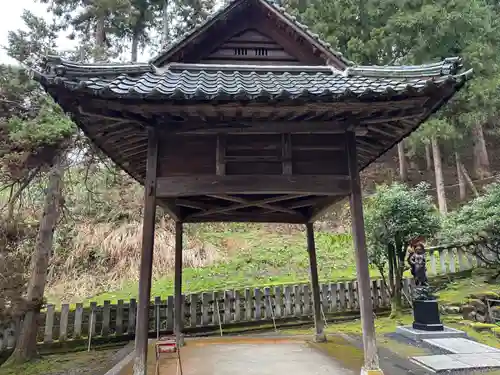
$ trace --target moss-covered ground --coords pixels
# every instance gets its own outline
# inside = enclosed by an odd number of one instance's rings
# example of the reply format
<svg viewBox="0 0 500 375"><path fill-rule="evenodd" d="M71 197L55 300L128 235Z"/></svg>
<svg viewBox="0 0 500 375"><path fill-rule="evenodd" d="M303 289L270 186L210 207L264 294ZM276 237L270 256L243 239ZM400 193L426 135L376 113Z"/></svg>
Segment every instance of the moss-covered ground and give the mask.
<svg viewBox="0 0 500 375"><path fill-rule="evenodd" d="M83 351L64 354L60 354L46 355L34 361L20 365L5 364L0 367L0 375L93 375L99 375L103 374L113 366L113 356L118 352L119 348L114 349Z"/></svg>

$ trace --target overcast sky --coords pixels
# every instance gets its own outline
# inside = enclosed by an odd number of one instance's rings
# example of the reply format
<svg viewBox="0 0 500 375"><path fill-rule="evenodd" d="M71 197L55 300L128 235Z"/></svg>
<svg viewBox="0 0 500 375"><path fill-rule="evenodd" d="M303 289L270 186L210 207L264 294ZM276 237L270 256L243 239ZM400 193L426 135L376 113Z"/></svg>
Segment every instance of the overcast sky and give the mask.
<svg viewBox="0 0 500 375"><path fill-rule="evenodd" d="M29 9L38 15L45 14L45 6L34 2L33 0L4 0L1 2L6 2L0 12L0 46L4 47L7 43L8 31L12 30L16 30L23 27L23 23L21 19L21 16L24 9ZM12 59L8 58L3 47L0 51L0 63L13 63Z"/></svg>
<svg viewBox="0 0 500 375"><path fill-rule="evenodd" d="M0 64L10 63L11 64L15 63L15 61L8 57L3 47L7 44L8 38L8 32L12 30L16 30L24 28L24 23L21 18L24 9L29 9L36 15L45 17L50 21L50 15L46 10L46 5L42 4L34 0L0 0L3 6L0 10ZM57 42L57 47L62 50L68 50L75 46L75 42L72 42L63 35L59 39ZM156 54L158 51L147 50L139 54L139 61L147 61L151 56ZM216 0L216 8L222 5L223 0Z"/></svg>

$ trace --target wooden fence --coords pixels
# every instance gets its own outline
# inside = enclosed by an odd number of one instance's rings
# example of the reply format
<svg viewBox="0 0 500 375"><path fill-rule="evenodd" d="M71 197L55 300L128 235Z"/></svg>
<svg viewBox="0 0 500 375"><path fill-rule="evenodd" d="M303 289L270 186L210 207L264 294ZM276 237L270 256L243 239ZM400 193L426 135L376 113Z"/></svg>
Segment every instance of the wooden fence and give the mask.
<svg viewBox="0 0 500 375"><path fill-rule="evenodd" d="M427 251L426 259L427 263L427 272L429 276L441 275L445 274L458 272L471 269L476 267L480 267L486 265L481 261L482 260L471 254L473 253L472 249L482 245L479 244L469 244L465 245L453 245L429 247Z"/></svg>
<svg viewBox="0 0 500 375"><path fill-rule="evenodd" d="M183 295L183 305L184 329L215 329L234 324L263 323L293 319L311 320L313 314L311 284L302 284L238 290L231 290ZM77 304L75 310L70 310L69 304L63 304L58 310L54 305L48 304L44 312L39 315L40 330L38 336L39 343L49 343L82 340L87 340L90 334L92 339L124 336L132 336L135 332L135 327L137 304L135 298L128 301L119 300L117 304L111 304L108 300L99 306L94 302L84 308L82 304ZM320 284L322 313L326 316L359 311L357 281L325 283ZM462 271L481 265L481 262L467 254L463 247L451 246L429 248L427 258L429 276ZM169 332L173 329L174 315L174 296L169 296L165 299L156 296L150 306L150 332ZM389 296L381 280L372 280L371 291L374 310L390 308ZM17 326L13 323L0 334L0 351L15 346ZM407 297L411 296L412 283L410 279L405 279L403 291Z"/></svg>

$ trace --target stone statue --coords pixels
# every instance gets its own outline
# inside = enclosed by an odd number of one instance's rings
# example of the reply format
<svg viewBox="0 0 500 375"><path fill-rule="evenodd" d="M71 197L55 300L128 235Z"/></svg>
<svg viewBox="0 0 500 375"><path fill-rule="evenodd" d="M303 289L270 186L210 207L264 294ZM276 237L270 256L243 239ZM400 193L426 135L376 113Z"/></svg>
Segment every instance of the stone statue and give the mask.
<svg viewBox="0 0 500 375"><path fill-rule="evenodd" d="M425 300L436 299L431 293L426 273L426 264L425 249L423 244L419 242L412 246L412 250L409 255L407 259L409 266L410 264L411 273L415 281L414 300Z"/></svg>
<svg viewBox="0 0 500 375"><path fill-rule="evenodd" d="M419 243L414 246L413 251L408 258L408 262L410 266L412 275L415 281L415 284L417 287L422 286L427 286L428 282L426 272L426 266L425 249L423 244Z"/></svg>

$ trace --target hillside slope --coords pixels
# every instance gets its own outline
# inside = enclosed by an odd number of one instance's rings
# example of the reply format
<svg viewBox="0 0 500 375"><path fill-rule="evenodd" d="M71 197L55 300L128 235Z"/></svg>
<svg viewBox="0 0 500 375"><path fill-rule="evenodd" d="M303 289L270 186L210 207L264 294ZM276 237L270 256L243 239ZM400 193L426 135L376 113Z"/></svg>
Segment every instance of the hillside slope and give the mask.
<svg viewBox="0 0 500 375"><path fill-rule="evenodd" d="M93 170L92 186L82 177L87 171L72 172L73 189L66 198L72 209L72 216L61 224L57 232L56 247L49 275L48 299L52 301L80 301L105 292L108 297L130 298L136 294L142 234L142 188L124 175L110 177L104 170ZM308 265L304 227L291 225L223 224L186 225L184 260L184 285L187 291L197 291L257 284L298 282L307 279ZM354 278L352 245L348 234L350 230L348 204L346 199L338 204L316 225L320 274L322 278ZM172 271L174 260L174 224L160 211L158 216L154 257L154 276L153 293L164 295L170 293L172 286ZM365 194L370 194L377 184L398 181L398 164L397 149L393 149L361 173ZM445 182L449 205L452 209L459 204L456 170L453 157L445 156L443 162ZM435 195L434 187L435 183L433 171L426 170L425 160L412 156L409 172L409 184L415 184L424 181L431 185L429 194ZM495 139L488 138L489 150L495 150L490 157L493 176L500 170L500 164ZM469 171L473 170L472 153L464 153L463 161ZM31 207L30 216L32 221L36 221L35 209ZM476 182L478 187L493 181L493 179Z"/></svg>

